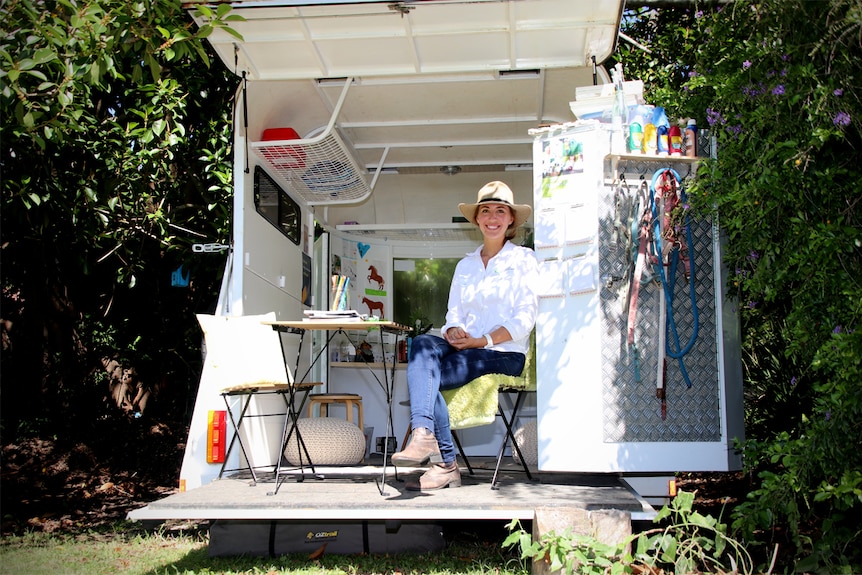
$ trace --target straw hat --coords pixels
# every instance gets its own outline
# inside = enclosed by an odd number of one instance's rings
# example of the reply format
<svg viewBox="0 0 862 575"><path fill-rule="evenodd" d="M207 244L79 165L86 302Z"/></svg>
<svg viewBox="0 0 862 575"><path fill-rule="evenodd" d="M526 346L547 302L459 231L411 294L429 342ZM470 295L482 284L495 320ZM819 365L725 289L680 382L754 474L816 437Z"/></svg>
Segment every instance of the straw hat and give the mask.
<svg viewBox="0 0 862 575"><path fill-rule="evenodd" d="M480 204L501 204L509 206L512 210L514 214L514 222L512 227L516 228L525 223L532 213L532 209L529 205L523 204L515 204L513 193L509 187L504 183L500 181L494 181L488 183L479 190L476 203L468 204L464 203L460 203L458 207L461 212L467 220L476 225L475 215Z"/></svg>

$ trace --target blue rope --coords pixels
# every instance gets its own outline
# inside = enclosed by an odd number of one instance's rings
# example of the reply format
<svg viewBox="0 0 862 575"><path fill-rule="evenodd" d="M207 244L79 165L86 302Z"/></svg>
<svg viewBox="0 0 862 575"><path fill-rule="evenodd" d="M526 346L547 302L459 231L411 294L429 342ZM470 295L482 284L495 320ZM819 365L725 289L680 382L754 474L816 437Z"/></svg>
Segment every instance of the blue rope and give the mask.
<svg viewBox="0 0 862 575"><path fill-rule="evenodd" d="M690 216L686 213L684 219L684 224L690 264L689 285L689 292L693 316L693 327L691 336L685 346L681 348L679 335L674 317L673 308L676 273L679 260L679 248L675 247L671 253L669 279L665 273L664 266L661 260L661 247L660 224L658 209L655 199L655 184L664 173L669 172L675 177L680 189L680 201L684 204L686 200L686 195L682 186L682 182L677 172L670 168L658 171L654 174L650 190L650 199L652 207L653 221L653 241L655 253L659 262L659 273L665 299L667 304L665 349L666 355L677 360L682 374L687 387L691 389L692 383L684 363L683 358L693 347L699 332L699 314L696 298L693 240L690 223ZM671 349L671 335L676 349Z"/></svg>

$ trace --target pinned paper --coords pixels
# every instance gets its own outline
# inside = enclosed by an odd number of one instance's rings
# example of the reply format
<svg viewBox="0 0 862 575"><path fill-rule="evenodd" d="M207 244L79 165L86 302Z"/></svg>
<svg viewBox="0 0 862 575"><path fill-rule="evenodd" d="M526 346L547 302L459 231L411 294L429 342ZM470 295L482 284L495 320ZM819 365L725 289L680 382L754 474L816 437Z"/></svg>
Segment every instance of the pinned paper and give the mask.
<svg viewBox="0 0 862 575"><path fill-rule="evenodd" d="M564 281L566 276L565 271L565 262L557 259L550 259L539 262L539 280L538 284L540 289L538 294L540 298L557 297L561 297L565 295Z"/></svg>
<svg viewBox="0 0 862 575"><path fill-rule="evenodd" d="M574 295L582 293L592 292L597 289L596 274L595 272L596 268L594 260L586 254L580 254L573 257L567 261L568 275L568 291L569 295Z"/></svg>

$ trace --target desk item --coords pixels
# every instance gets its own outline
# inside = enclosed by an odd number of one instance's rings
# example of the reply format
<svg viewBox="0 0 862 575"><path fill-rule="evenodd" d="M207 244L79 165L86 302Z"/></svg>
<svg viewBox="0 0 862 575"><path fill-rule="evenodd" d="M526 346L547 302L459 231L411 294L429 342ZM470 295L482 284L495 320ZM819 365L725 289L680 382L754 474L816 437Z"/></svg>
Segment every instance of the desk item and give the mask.
<svg viewBox="0 0 862 575"><path fill-rule="evenodd" d="M364 321L349 317L345 319L333 318L307 317L302 321L268 321L262 322L276 331L296 334L300 335L299 350L297 354L295 372L298 368L306 333L310 331L330 331L322 349L315 354L310 365L298 382L306 381L315 365L321 358L328 357L328 349L336 336L345 335L347 331L368 331L378 329L383 333L393 333L396 339L403 337L411 332L411 328L386 320ZM379 337L380 348L383 359L382 380L371 366L367 367L384 393L387 406L387 427L386 436L394 436L392 401L394 396L395 362L387 362L384 350L384 337ZM386 480L389 453L387 448L383 455L383 466L381 478L377 483L380 495L387 495L384 489ZM303 440L302 431L296 424L296 419L286 433L285 445L295 432L300 445ZM279 464L276 470L276 492L281 481L282 470ZM313 458L309 463L313 470ZM302 464L299 470L304 471Z"/></svg>

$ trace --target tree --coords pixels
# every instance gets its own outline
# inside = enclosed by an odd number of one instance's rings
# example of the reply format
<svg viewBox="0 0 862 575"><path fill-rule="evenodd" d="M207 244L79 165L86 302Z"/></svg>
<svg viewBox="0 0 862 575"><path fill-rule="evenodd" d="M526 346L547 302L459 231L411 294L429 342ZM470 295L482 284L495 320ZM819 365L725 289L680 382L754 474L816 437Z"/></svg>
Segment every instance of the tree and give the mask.
<svg viewBox="0 0 862 575"><path fill-rule="evenodd" d="M744 452L746 469L760 481L747 502L735 512L735 526L750 538L786 526L803 570L826 566L834 572L860 563L858 517L862 507L862 366L862 335L859 331L862 314L862 218L859 193L862 104L859 91L862 6L858 1L763 0L719 6L704 2L700 8L643 10L623 22L628 35L651 52L624 43L618 52L628 75L645 79L651 101L679 117L694 117L717 140L717 159L703 162L689 191L692 208L716 216L728 240L726 265L735 272L728 289L737 299L744 329L747 443Z"/></svg>
<svg viewBox="0 0 862 575"><path fill-rule="evenodd" d="M5 442L25 432L62 436L73 426L86 429L119 413L101 402L108 393L105 361L114 360L147 391L163 393L158 403L186 405L197 379L200 339L192 314L212 306L224 259L213 256L191 259L191 244L228 241L231 170L230 104L236 84L224 70L209 69L210 58L203 40L215 26L226 27L231 20L228 4L213 11L201 7L212 23L197 30L178 0L130 3L125 0L57 1L10 0L2 8L2 128L3 388L2 418ZM192 270L189 289L171 288L171 275L183 263L182 277Z"/></svg>

